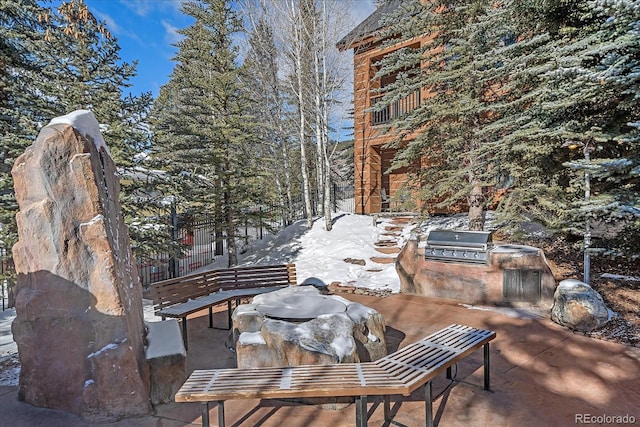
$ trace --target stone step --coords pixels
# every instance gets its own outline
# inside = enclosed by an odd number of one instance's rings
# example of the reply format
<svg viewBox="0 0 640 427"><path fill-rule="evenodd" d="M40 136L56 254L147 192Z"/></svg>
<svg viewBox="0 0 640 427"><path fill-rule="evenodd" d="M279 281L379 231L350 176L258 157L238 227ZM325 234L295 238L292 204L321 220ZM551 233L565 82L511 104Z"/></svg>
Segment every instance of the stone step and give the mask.
<svg viewBox="0 0 640 427"><path fill-rule="evenodd" d="M383 232L379 234L381 235L380 236L390 237L394 238L398 238L401 237L401 233L399 232Z"/></svg>
<svg viewBox="0 0 640 427"><path fill-rule="evenodd" d="M373 244L377 247L393 247L397 246L397 241L393 240L380 240L376 242Z"/></svg>
<svg viewBox="0 0 640 427"><path fill-rule="evenodd" d="M390 246L386 247L377 247L374 249L378 252L385 254L395 254L399 253L401 249L399 247L395 246Z"/></svg>
<svg viewBox="0 0 640 427"><path fill-rule="evenodd" d="M406 225L412 223L414 220L414 218L410 217L397 217L389 221L393 224L401 224Z"/></svg>
<svg viewBox="0 0 640 427"><path fill-rule="evenodd" d="M369 259L373 262L381 264L391 264L395 262L396 258L397 257L372 257Z"/></svg>

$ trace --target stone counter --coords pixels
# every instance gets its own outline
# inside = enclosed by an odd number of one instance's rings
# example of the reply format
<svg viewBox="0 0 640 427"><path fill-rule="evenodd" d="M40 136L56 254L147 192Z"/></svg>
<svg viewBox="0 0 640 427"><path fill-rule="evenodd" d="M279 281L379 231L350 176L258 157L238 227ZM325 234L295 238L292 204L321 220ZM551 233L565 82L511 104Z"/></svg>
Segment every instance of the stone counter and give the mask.
<svg viewBox="0 0 640 427"><path fill-rule="evenodd" d="M456 262L445 262L434 260L425 260L423 247L419 247L416 239L409 239L398 256L395 266L400 278L402 293L438 298L452 299L459 302L471 304L494 303L520 303L551 304L556 283L542 250L534 247L521 245L498 245L490 250L488 264L475 264Z"/></svg>

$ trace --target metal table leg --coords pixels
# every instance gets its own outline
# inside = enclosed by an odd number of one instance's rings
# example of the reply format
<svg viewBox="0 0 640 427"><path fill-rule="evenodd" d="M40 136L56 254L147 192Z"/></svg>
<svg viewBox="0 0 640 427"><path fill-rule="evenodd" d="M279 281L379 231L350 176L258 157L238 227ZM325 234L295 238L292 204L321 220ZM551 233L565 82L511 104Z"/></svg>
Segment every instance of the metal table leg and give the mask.
<svg viewBox="0 0 640 427"><path fill-rule="evenodd" d="M367 427L368 420L367 407L367 396L356 396L356 427Z"/></svg>
<svg viewBox="0 0 640 427"><path fill-rule="evenodd" d="M431 380L425 384L425 409L426 427L433 427L433 420L432 397L432 387Z"/></svg>
<svg viewBox="0 0 640 427"><path fill-rule="evenodd" d="M486 390L490 390L490 350L489 343L484 344L484 389Z"/></svg>
<svg viewBox="0 0 640 427"><path fill-rule="evenodd" d="M202 405L202 423L203 427L209 427L210 423L209 422L209 402L203 402Z"/></svg>
<svg viewBox="0 0 640 427"><path fill-rule="evenodd" d="M385 395L384 398L384 420L389 422L391 421L390 412L390 397L389 395Z"/></svg>
<svg viewBox="0 0 640 427"><path fill-rule="evenodd" d="M220 427L224 427L225 425L224 405L224 401L218 401L218 423Z"/></svg>

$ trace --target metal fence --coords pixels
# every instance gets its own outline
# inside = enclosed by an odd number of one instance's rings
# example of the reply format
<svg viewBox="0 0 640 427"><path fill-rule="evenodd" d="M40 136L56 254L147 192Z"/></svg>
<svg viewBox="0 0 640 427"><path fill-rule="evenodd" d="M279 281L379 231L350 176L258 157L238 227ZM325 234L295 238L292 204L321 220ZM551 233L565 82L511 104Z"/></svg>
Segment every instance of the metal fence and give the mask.
<svg viewBox="0 0 640 427"><path fill-rule="evenodd" d="M175 210L169 219L173 225L173 239L186 247L183 258L174 259L167 253L159 253L152 257L144 259L138 259L137 263L138 275L143 286L159 281L188 274L212 262L215 258L216 243L215 234L215 222L212 216L206 215L200 217L184 216L177 216Z"/></svg>
<svg viewBox="0 0 640 427"><path fill-rule="evenodd" d="M215 261L216 257L226 253L226 239L223 234L216 238L216 229L213 217L184 217L174 212L179 217L171 222L177 225L174 234L176 239L187 246L184 257L178 260L173 260L166 254L158 256L151 260L138 261L138 272L143 287L158 281L188 274ZM263 205L257 206L245 212L244 221L239 227L237 237L240 244L240 251L252 246L253 243L278 232L291 223L306 217L306 210L302 195L293 204L288 216L284 207ZM353 213L355 209L354 188L353 183L337 184L332 184L331 204L334 212L346 212ZM313 214L317 215L322 209L320 199L315 193L312 197Z"/></svg>

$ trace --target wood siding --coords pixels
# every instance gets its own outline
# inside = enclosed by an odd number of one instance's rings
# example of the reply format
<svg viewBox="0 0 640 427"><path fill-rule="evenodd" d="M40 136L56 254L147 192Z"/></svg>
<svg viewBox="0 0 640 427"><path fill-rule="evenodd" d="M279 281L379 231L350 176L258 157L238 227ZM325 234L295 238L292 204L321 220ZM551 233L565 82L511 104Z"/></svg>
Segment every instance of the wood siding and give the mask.
<svg viewBox="0 0 640 427"><path fill-rule="evenodd" d="M363 43L353 46L354 52L354 156L355 178L355 213L367 214L382 212L386 210L396 210L394 203L388 204L383 202L383 193L393 200L401 188L407 183L410 170L406 168L396 170L390 173L385 173L391 164L397 150L383 147L386 143L393 141L393 135L384 133L382 126L374 126L372 113L367 111L371 106L372 99L377 95L371 91L376 83L372 78L375 74L374 64L382 56L400 48L412 45L418 47L428 39L412 39L396 45L382 47L381 43ZM419 100L423 94L414 95L398 108L403 109L418 107L415 99ZM420 167L419 162L414 167ZM419 203L415 201L418 208Z"/></svg>

